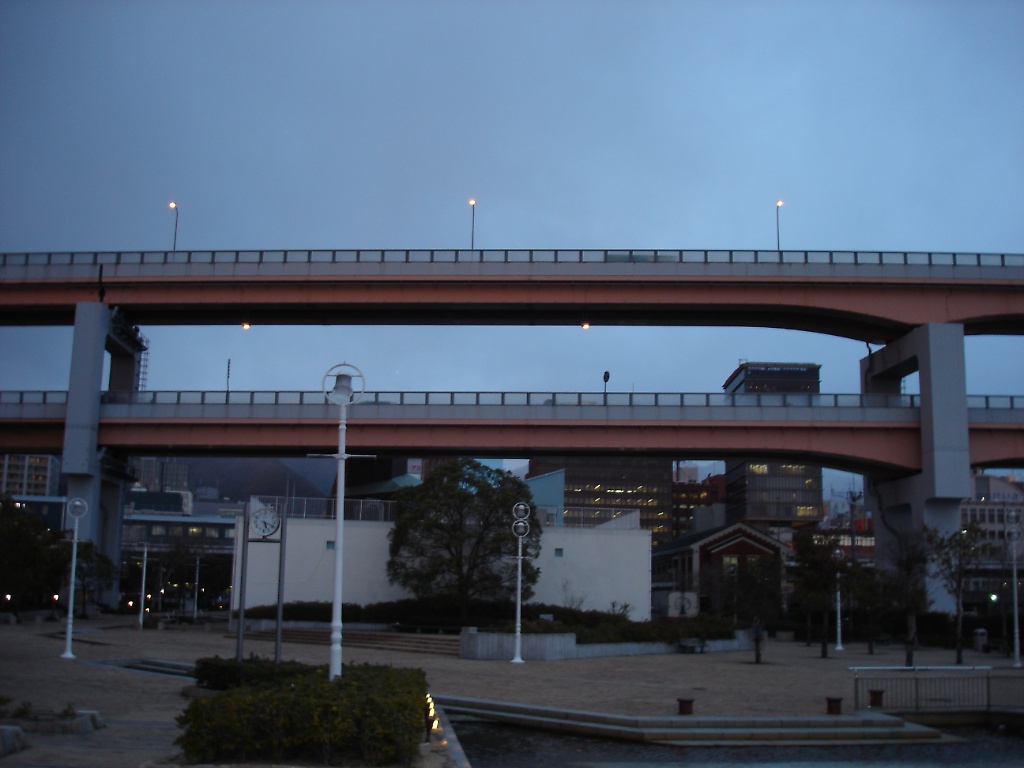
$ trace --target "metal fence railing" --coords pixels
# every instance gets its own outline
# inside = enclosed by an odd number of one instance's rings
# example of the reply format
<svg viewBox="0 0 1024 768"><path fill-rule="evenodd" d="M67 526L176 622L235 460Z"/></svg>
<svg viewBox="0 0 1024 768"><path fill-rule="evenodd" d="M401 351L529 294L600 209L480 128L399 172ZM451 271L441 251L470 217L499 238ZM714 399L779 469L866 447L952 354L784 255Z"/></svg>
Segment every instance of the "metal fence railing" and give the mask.
<svg viewBox="0 0 1024 768"><path fill-rule="evenodd" d="M335 519L336 502L335 498L268 496L257 496L260 503L284 513L290 518L313 519ZM385 522L394 522L396 515L396 502L392 500L370 499L345 499L345 519L356 521Z"/></svg>
<svg viewBox="0 0 1024 768"><path fill-rule="evenodd" d="M445 264L468 263L555 264L732 264L745 265L768 264L809 265L981 267L1024 267L1024 254L989 253L853 251L764 250L734 249L704 250L642 249L386 249L316 250L226 250L122 252L68 252L0 253L0 267L22 267L119 266L340 264Z"/></svg>
<svg viewBox="0 0 1024 768"><path fill-rule="evenodd" d="M854 709L870 708L902 712L945 711L975 711L1024 707L1024 672L1017 670L997 670L990 667L851 667L854 674Z"/></svg>

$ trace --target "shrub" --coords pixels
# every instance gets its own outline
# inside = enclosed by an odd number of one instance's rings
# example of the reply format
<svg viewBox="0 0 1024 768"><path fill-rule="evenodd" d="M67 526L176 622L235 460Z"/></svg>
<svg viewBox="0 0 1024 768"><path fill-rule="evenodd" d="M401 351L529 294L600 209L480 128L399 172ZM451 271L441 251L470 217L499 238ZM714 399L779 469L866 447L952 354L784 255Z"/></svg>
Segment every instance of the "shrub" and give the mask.
<svg viewBox="0 0 1024 768"><path fill-rule="evenodd" d="M417 754L424 727L426 680L422 670L348 664L339 678L329 682L322 667L310 674L232 688L210 698L193 700L176 722L185 730L177 740L190 762L207 762L227 760L314 760L333 765L342 759L355 758L377 765L402 762L408 765Z"/></svg>
<svg viewBox="0 0 1024 768"><path fill-rule="evenodd" d="M195 667L195 676L198 686L214 690L227 690L245 685L272 685L300 676L307 676L313 674L317 667L297 662L286 662L278 664L270 660L253 657L242 662L218 657L208 657L197 660Z"/></svg>

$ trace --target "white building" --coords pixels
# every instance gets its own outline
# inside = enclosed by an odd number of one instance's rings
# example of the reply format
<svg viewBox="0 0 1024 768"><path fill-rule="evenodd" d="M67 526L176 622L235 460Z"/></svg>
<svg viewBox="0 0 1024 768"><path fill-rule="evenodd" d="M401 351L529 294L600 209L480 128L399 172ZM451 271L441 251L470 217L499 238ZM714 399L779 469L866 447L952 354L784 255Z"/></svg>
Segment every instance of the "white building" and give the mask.
<svg viewBox="0 0 1024 768"><path fill-rule="evenodd" d="M545 528L538 562L540 576L532 602L595 610L629 607L629 617L635 621L650 620L650 572L651 532L617 522L616 526L585 528ZM287 521L284 588L284 601L332 601L335 533L334 518L290 517ZM388 582L386 571L392 522L346 520L344 525L343 602L364 605L412 597L408 590ZM280 530L265 540L250 541L247 558L246 607L277 604L280 541ZM238 609L242 537L240 516L236 521L235 572L232 609Z"/></svg>

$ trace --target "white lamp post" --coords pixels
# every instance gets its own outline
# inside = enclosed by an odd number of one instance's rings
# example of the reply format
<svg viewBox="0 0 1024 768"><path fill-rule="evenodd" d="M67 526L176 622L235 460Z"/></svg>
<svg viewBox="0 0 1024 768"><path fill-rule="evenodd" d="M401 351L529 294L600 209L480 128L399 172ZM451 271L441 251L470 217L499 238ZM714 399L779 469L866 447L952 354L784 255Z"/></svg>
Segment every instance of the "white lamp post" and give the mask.
<svg viewBox="0 0 1024 768"><path fill-rule="evenodd" d="M72 649L75 586L76 578L79 519L88 512L88 505L86 501L77 497L68 501L66 507L67 514L73 519L73 541L69 583L68 612L65 648L60 658L71 660L75 658Z"/></svg>
<svg viewBox="0 0 1024 768"><path fill-rule="evenodd" d="M475 212L476 200L472 198L468 201L471 211L471 250L475 250Z"/></svg>
<svg viewBox="0 0 1024 768"><path fill-rule="evenodd" d="M843 558L843 551L838 548L833 551L833 557L837 564L836 585L836 642L835 651L844 651L842 641L841 597L840 590L840 580L839 565Z"/></svg>
<svg viewBox="0 0 1024 768"><path fill-rule="evenodd" d="M144 626L145 601L146 597L146 573L148 561L148 542L143 542L144 551L143 553L139 605L138 629L142 630Z"/></svg>
<svg viewBox="0 0 1024 768"><path fill-rule="evenodd" d="M329 369L324 376L322 386L326 398L339 406L338 448L336 456L337 464L336 524L334 576L334 592L332 610L329 678L334 679L341 675L342 667L342 610L344 501L346 448L347 414L348 406L359 400L365 388L363 375L358 369L348 363L341 363ZM358 391L353 388L353 378L359 379L360 385ZM328 379L334 376L333 387L328 388Z"/></svg>
<svg viewBox="0 0 1024 768"><path fill-rule="evenodd" d="M513 515L515 519L512 526L512 530L518 540L517 572L516 607L515 632L515 643L513 663L524 663L521 654L521 618L523 539L529 534L530 527L527 521L530 515L530 507L524 502L518 502L513 507Z"/></svg>
<svg viewBox="0 0 1024 768"><path fill-rule="evenodd" d="M1021 668L1019 626L1017 554L1017 546L1021 536L1020 524L1021 520L1019 510L1010 510L1006 516L1008 526L1005 537L1010 541L1012 550L1012 588L1014 641L1014 653L1013 668Z"/></svg>

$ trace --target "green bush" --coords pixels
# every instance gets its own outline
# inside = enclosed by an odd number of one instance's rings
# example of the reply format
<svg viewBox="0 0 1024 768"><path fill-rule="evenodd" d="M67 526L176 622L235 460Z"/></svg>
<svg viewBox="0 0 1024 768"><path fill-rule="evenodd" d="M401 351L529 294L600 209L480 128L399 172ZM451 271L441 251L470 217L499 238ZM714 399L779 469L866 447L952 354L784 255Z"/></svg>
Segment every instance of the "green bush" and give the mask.
<svg viewBox="0 0 1024 768"><path fill-rule="evenodd" d="M275 685L284 680L313 674L317 667L297 662L285 662L278 664L270 660L253 657L242 662L218 657L208 657L197 660L195 667L195 676L198 686L214 690L227 690L246 685Z"/></svg>
<svg viewBox="0 0 1024 768"><path fill-rule="evenodd" d="M338 679L329 682L322 667L310 674L280 678L257 685L242 685L204 699L195 699L176 720L184 732L176 741L191 762L210 762L228 760L314 760L330 765L353 757L377 765L403 763L408 766L417 754L424 730L426 679L422 670L363 665L347 665Z"/></svg>

